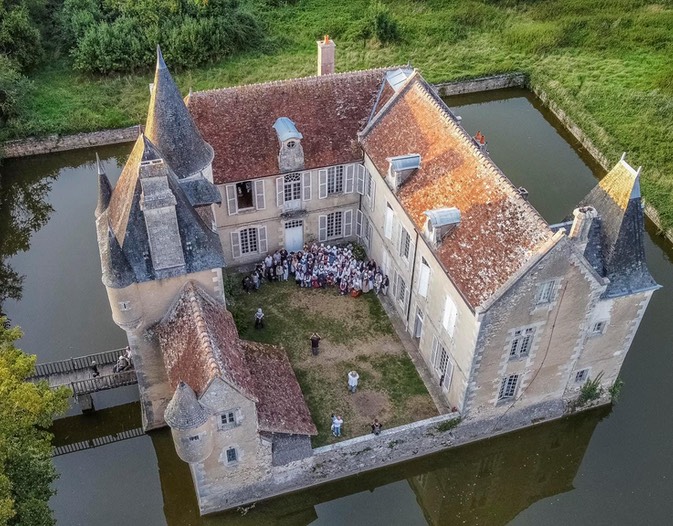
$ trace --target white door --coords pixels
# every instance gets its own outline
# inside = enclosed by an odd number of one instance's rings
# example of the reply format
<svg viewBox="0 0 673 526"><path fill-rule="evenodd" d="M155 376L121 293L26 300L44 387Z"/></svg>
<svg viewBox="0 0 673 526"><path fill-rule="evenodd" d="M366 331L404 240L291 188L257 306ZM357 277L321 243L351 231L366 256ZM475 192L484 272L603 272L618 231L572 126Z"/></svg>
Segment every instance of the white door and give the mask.
<svg viewBox="0 0 673 526"><path fill-rule="evenodd" d="M303 235L303 220L293 220L285 222L285 249L289 252L295 252L301 250L304 244Z"/></svg>

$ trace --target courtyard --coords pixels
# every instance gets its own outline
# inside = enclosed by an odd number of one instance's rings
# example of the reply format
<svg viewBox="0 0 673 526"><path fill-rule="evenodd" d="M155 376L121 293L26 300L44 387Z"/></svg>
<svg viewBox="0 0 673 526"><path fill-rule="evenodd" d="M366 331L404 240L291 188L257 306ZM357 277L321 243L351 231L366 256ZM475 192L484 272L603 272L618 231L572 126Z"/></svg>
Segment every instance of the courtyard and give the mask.
<svg viewBox="0 0 673 526"><path fill-rule="evenodd" d="M225 278L228 308L232 313L242 339L280 345L286 350L319 433L313 440L314 447L370 433L372 419L377 418L388 428L437 415L437 409L398 337L378 297L372 292L354 299L349 296L340 296L335 288L319 289L301 289L293 281L264 283L258 291L248 294L243 291L241 281L245 274L231 273ZM341 439L333 437L330 430L332 413L341 415L344 421ZM357 392L352 395L347 389L347 375L353 369L360 375ZM322 337L319 356L312 356L309 338L314 331ZM265 314L265 328L254 328L254 312L261 306Z"/></svg>

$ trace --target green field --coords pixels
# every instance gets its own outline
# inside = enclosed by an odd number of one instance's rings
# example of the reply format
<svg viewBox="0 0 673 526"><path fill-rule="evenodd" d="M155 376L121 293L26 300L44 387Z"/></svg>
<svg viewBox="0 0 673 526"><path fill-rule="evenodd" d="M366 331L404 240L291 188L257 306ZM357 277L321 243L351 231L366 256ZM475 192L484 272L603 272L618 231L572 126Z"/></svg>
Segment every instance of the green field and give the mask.
<svg viewBox="0 0 673 526"><path fill-rule="evenodd" d="M643 166L643 195L660 211L664 226L673 227L673 1L655 3L631 0L483 1L471 0L413 1L389 0L385 4L399 23L400 41L383 46L374 39L365 40L360 36L369 1L300 0L295 2L274 1L262 6L267 38L263 51L245 53L204 68L180 72L176 77L183 90L198 90L314 74L316 57L315 40L328 32L337 42L337 71L343 71L410 63L419 69L430 83L519 70L528 74L532 82L547 91L608 157L616 161L625 149L632 163ZM31 75L34 86L21 120L8 122L5 137L66 133L132 125L144 121L152 72L127 76L92 77L74 73L66 58L56 58Z"/></svg>

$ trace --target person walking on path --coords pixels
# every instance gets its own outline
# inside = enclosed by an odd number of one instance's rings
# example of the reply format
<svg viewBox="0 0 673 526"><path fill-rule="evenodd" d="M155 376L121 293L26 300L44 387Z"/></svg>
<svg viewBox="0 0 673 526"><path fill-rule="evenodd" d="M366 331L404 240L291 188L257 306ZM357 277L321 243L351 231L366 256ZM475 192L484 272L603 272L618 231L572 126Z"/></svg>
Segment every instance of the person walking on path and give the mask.
<svg viewBox="0 0 673 526"><path fill-rule="evenodd" d="M318 333L314 332L313 333L311 337L310 336L312 354L316 357L319 353L319 343L321 339L320 335Z"/></svg>
<svg viewBox="0 0 673 526"><path fill-rule="evenodd" d="M359 374L355 371L353 370L348 373L348 386L349 390L351 393L355 393L357 388L359 379Z"/></svg>
<svg viewBox="0 0 673 526"><path fill-rule="evenodd" d="M264 314L261 307L260 306L255 314L255 328L264 328Z"/></svg>
<svg viewBox="0 0 673 526"><path fill-rule="evenodd" d="M372 433L376 434L374 435L379 435L381 431L382 427L382 424L375 418L372 424L371 425Z"/></svg>
<svg viewBox="0 0 673 526"><path fill-rule="evenodd" d="M92 360L90 365L91 367L92 373L92 377L95 378L101 375L97 366L97 362L94 360Z"/></svg>

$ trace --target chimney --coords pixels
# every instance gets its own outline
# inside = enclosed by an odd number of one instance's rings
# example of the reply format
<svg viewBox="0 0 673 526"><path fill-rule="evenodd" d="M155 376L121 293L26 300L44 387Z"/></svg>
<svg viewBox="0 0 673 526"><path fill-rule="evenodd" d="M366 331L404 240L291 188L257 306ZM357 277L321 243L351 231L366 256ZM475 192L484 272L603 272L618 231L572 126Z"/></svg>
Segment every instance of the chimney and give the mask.
<svg viewBox="0 0 673 526"><path fill-rule="evenodd" d="M318 57L317 74L318 76L332 74L335 72L335 45L334 41L330 39L328 35L325 35L323 41L317 41L318 49Z"/></svg>
<svg viewBox="0 0 673 526"><path fill-rule="evenodd" d="M582 250L585 248L588 241L588 236L593 222L598 216L597 210L590 206L586 206L575 209L573 212L574 219L570 230L569 237L579 245Z"/></svg>

